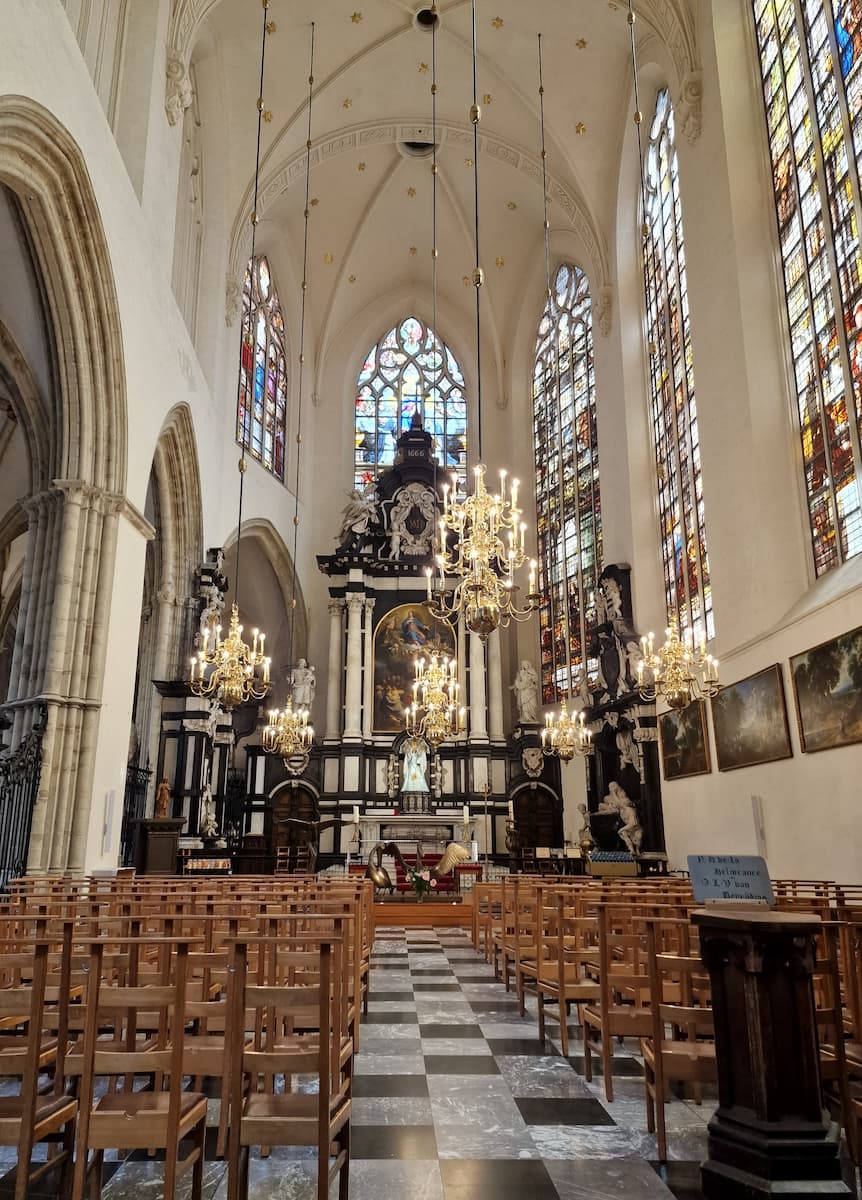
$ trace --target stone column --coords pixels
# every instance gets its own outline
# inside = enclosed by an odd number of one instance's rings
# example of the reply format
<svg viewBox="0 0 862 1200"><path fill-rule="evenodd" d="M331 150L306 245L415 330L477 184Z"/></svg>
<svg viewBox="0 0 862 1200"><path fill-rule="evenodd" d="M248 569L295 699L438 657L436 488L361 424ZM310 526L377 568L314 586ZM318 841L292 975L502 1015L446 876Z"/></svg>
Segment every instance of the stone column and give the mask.
<svg viewBox="0 0 862 1200"><path fill-rule="evenodd" d="M362 675L362 616L366 598L363 593L352 592L348 594L346 601L348 610L347 641L345 722L344 733L345 740L360 740L362 735L361 725Z"/></svg>
<svg viewBox="0 0 862 1200"><path fill-rule="evenodd" d="M503 718L502 673L500 635L499 628L490 634L487 644L488 650L488 695L490 724L489 729L490 739L495 740L503 740Z"/></svg>
<svg viewBox="0 0 862 1200"><path fill-rule="evenodd" d="M367 598L365 602L364 655L363 698L363 718L362 722L363 736L367 739L371 739L373 724L373 702L374 698L373 681L373 640L374 624L373 620L375 603L373 599Z"/></svg>
<svg viewBox="0 0 862 1200"><path fill-rule="evenodd" d="M337 740L340 735L343 622L344 600L334 599L329 602L328 608L330 616L330 633L327 682L325 741Z"/></svg>
<svg viewBox="0 0 862 1200"><path fill-rule="evenodd" d="M488 741L485 657L484 646L478 634L469 632L470 679L470 740Z"/></svg>

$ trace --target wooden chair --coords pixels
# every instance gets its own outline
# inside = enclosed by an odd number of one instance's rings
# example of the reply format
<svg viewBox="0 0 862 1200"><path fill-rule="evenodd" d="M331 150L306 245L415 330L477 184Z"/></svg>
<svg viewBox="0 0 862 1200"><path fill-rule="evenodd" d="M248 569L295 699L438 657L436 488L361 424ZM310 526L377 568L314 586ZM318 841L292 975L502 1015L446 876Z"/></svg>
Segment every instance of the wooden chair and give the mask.
<svg viewBox="0 0 862 1200"><path fill-rule="evenodd" d="M232 1083L228 1167L228 1200L244 1200L248 1192L248 1170L250 1146L316 1146L318 1155L317 1200L328 1200L331 1180L339 1175L339 1200L347 1200L348 1189L352 1046L347 1035L347 1010L341 985L343 945L338 938L296 939L289 951L270 961L269 974L274 970L282 982L274 985L250 983L247 974L249 940L236 942L231 1004ZM301 1073L318 1075L317 1094L292 1092L292 1077ZM246 1047L244 1034L254 1029L254 1045ZM277 1092L273 1082L283 1076L285 1090ZM316 963L315 982L309 982L312 963Z"/></svg>
<svg viewBox="0 0 862 1200"><path fill-rule="evenodd" d="M206 1099L202 1094L183 1091L184 1030L189 950L188 940L176 939L166 947L171 951L171 983L141 987L106 984L102 979L105 942L96 940L89 944L81 1087L72 1200L82 1200L88 1179L93 1200L100 1194L105 1149L165 1149L164 1200L174 1200L178 1175L192 1168L191 1200L202 1200ZM96 1079L106 1076L122 1085L97 1098ZM192 1136L194 1146L184 1159L178 1161L180 1141ZM145 1075L150 1082L145 1090L134 1090L135 1079ZM150 1036L155 1024L157 1037Z"/></svg>
<svg viewBox="0 0 862 1200"><path fill-rule="evenodd" d="M605 1095L608 1101L613 1101L613 1038L639 1038L652 1034L652 1022L648 1006L650 985L646 938L641 926L633 933L630 910L602 904L598 906L598 960L596 973L599 985L599 1002L585 1004L581 1010L584 1044L584 1073L589 1082L592 1078L592 1055L599 1041Z"/></svg>
<svg viewBox="0 0 862 1200"><path fill-rule="evenodd" d="M32 974L30 986L3 987L0 991L0 1016L4 1017L7 1032L0 1041L0 1075L19 1080L18 1094L0 1096L0 1145L17 1147L17 1158L14 1191L14 1200L24 1200L30 1187L52 1171L60 1170L56 1194L63 1198L69 1194L77 1101L56 1088L46 1095L39 1090L39 1072L47 1063L43 1021L48 968L49 942L41 941L21 946L18 952L0 955L0 972L23 969ZM35 1144L60 1139L60 1151L49 1155L47 1161L37 1164L31 1161ZM56 1054L57 1039L49 1039Z"/></svg>
<svg viewBox="0 0 862 1200"><path fill-rule="evenodd" d="M700 1103L702 1083L717 1081L713 1018L709 1005L708 974L700 958L660 953L659 927L662 921L648 921L647 927L648 967L650 986L650 1013L652 1028L650 1036L641 1038L641 1052L644 1060L647 1127L649 1132L656 1132L659 1161L667 1161L667 1142L665 1110L670 1082L693 1083L696 1092L695 1099Z"/></svg>

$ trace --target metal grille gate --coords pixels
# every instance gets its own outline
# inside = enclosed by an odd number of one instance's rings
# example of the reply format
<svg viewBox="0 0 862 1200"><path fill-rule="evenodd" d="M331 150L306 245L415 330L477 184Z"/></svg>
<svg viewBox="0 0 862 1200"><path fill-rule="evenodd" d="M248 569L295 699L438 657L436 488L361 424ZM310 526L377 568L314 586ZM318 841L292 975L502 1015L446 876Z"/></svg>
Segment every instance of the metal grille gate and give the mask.
<svg viewBox="0 0 862 1200"><path fill-rule="evenodd" d="M42 704L35 725L13 753L0 754L0 894L6 891L9 881L24 874L26 867L32 819L42 769L42 741L47 721L47 708Z"/></svg>

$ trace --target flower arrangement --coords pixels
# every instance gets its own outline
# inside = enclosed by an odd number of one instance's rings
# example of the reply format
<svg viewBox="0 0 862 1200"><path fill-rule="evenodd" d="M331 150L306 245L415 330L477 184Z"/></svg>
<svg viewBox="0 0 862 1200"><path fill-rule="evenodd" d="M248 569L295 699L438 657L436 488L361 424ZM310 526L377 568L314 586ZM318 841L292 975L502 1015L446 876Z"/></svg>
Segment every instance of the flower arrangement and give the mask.
<svg viewBox="0 0 862 1200"><path fill-rule="evenodd" d="M419 869L415 868L408 868L407 875L408 880L418 900L422 900L427 893L432 889L436 889L437 885L437 880L431 877L430 869Z"/></svg>

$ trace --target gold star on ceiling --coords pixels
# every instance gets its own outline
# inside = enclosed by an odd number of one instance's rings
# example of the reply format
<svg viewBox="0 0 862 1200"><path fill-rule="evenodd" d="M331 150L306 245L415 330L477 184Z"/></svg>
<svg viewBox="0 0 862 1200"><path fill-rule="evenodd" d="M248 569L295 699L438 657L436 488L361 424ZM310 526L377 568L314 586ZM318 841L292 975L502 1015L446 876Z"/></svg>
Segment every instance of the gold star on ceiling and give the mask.
<svg viewBox="0 0 862 1200"><path fill-rule="evenodd" d="M414 244L409 247L409 252L411 256L416 255L417 253L417 248Z"/></svg>
<svg viewBox="0 0 862 1200"><path fill-rule="evenodd" d="M411 198L415 197L416 193L415 187L411 186L407 188L407 196Z"/></svg>
<svg viewBox="0 0 862 1200"><path fill-rule="evenodd" d="M493 98L490 93L485 93L482 98L482 101L486 106L492 104Z"/></svg>
<svg viewBox="0 0 862 1200"><path fill-rule="evenodd" d="M471 282L471 278L467 275L462 276L462 282L465 287L469 287Z"/></svg>
<svg viewBox="0 0 862 1200"><path fill-rule="evenodd" d="M269 110L263 110L262 117L264 122L268 123L272 121L273 113Z"/></svg>
<svg viewBox="0 0 862 1200"><path fill-rule="evenodd" d="M357 168L358 172L364 172L366 169L366 163L363 161L358 163Z"/></svg>
<svg viewBox="0 0 862 1200"><path fill-rule="evenodd" d="M349 109L352 104L352 100L349 98L345 98L342 102L342 107L345 109Z"/></svg>
<svg viewBox="0 0 862 1200"><path fill-rule="evenodd" d="M333 261L333 256L329 251L324 256L324 260L327 265L331 264Z"/></svg>
<svg viewBox="0 0 862 1200"><path fill-rule="evenodd" d="M355 11L351 14L351 18L352 23L357 24L361 22L363 15L361 11Z"/></svg>
<svg viewBox="0 0 862 1200"><path fill-rule="evenodd" d="M466 167L471 167L475 164L473 164L473 159L469 157L464 159Z"/></svg>
<svg viewBox="0 0 862 1200"><path fill-rule="evenodd" d="M319 199L315 197L310 200L310 204L312 207L316 207L319 203Z"/></svg>
<svg viewBox="0 0 862 1200"><path fill-rule="evenodd" d="M498 256L495 261L496 266L499 268L503 268L505 264L504 257Z"/></svg>
<svg viewBox="0 0 862 1200"><path fill-rule="evenodd" d="M352 274L348 277L348 281L351 285L352 284L356 282L356 275Z"/></svg>
<svg viewBox="0 0 862 1200"><path fill-rule="evenodd" d="M507 208L511 211L515 211L518 206L516 202L510 200L507 204Z"/></svg>
<svg viewBox="0 0 862 1200"><path fill-rule="evenodd" d="M428 64L424 62L420 62L418 69L418 73L424 74L428 72Z"/></svg>
<svg viewBox="0 0 862 1200"><path fill-rule="evenodd" d="M586 130L586 125L580 120L576 125L575 130L576 134L581 135L585 134Z"/></svg>
<svg viewBox="0 0 862 1200"><path fill-rule="evenodd" d="M493 28L498 30L503 28L504 24L503 18L499 16L496 16L492 19L491 24Z"/></svg>
<svg viewBox="0 0 862 1200"><path fill-rule="evenodd" d="M277 24L273 21L268 21L265 27L267 34L274 34L277 30Z"/></svg>
<svg viewBox="0 0 862 1200"><path fill-rule="evenodd" d="M583 49L587 47L587 41L582 37L575 42L578 49Z"/></svg>

